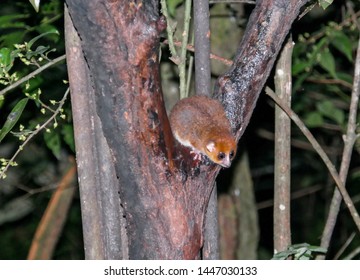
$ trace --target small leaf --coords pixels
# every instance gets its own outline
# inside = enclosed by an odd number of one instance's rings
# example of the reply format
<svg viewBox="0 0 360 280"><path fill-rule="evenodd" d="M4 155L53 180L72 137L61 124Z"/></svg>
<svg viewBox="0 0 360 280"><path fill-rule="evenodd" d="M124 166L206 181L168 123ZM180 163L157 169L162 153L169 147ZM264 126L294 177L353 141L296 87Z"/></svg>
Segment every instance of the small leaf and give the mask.
<svg viewBox="0 0 360 280"><path fill-rule="evenodd" d="M324 10L329 6L332 4L333 0L319 0L319 4Z"/></svg>
<svg viewBox="0 0 360 280"><path fill-rule="evenodd" d="M328 116L332 115L333 112L335 108L334 104L329 100L325 100L317 104L317 108L323 115Z"/></svg>
<svg viewBox="0 0 360 280"><path fill-rule="evenodd" d="M0 63L5 65L6 66L12 63L11 57L10 53L11 55L11 50L8 48L3 48L1 49L0 50Z"/></svg>
<svg viewBox="0 0 360 280"><path fill-rule="evenodd" d="M352 52L352 43L351 41L345 33L338 31L336 31L332 30L331 35L334 38L330 40L330 43L338 50L345 55L347 59L351 62L353 61Z"/></svg>
<svg viewBox="0 0 360 280"><path fill-rule="evenodd" d="M43 46L38 46L35 51L28 51L26 54L26 58L29 59L34 56L42 55L51 48L48 45L47 47Z"/></svg>
<svg viewBox="0 0 360 280"><path fill-rule="evenodd" d="M52 152L57 159L61 158L60 157L61 146L60 135L52 130L51 133L44 133L44 139L47 146Z"/></svg>
<svg viewBox="0 0 360 280"><path fill-rule="evenodd" d="M8 14L6 15L0 16L0 24L1 28L25 28L26 26L25 22L21 20L27 18L30 16L23 14ZM8 34L5 35L8 36Z"/></svg>
<svg viewBox="0 0 360 280"><path fill-rule="evenodd" d="M311 250L311 252L324 253L328 252L327 251L327 249L322 247L316 246L309 246L309 250Z"/></svg>
<svg viewBox="0 0 360 280"><path fill-rule="evenodd" d="M20 30L22 31L14 31L8 34L0 36L0 41L1 45L9 47L11 47L15 44L23 41L26 33L24 30ZM1 27L1 23L0 25Z"/></svg>
<svg viewBox="0 0 360 280"><path fill-rule="evenodd" d="M29 0L29 1L32 5L37 13L38 11L39 13L40 0Z"/></svg>
<svg viewBox="0 0 360 280"><path fill-rule="evenodd" d="M297 60L299 61L294 61L292 68L292 73L293 75L297 75L302 72L306 71L306 70L311 68L312 65L308 62L307 61L303 61Z"/></svg>
<svg viewBox="0 0 360 280"><path fill-rule="evenodd" d="M62 130L61 132L63 136L63 138L65 142L70 148L73 152L75 152L75 148L74 135L73 126L69 124L66 124L62 125Z"/></svg>
<svg viewBox="0 0 360 280"><path fill-rule="evenodd" d="M335 60L328 48L325 48L320 54L320 58L319 62L320 66L330 74L333 78L337 78L335 67Z"/></svg>
<svg viewBox="0 0 360 280"><path fill-rule="evenodd" d="M30 50L33 44L39 39L49 34L55 34L59 35L59 32L56 30L51 30L53 31L49 31L41 34L35 37L31 40L29 41L27 45L27 49Z"/></svg>
<svg viewBox="0 0 360 280"><path fill-rule="evenodd" d="M167 2L168 9L170 16L174 17L175 16L175 12L178 5L184 1L182 0L169 0L165 1Z"/></svg>
<svg viewBox="0 0 360 280"><path fill-rule="evenodd" d="M320 103L317 104L318 111L323 114L323 116L327 117L332 120L334 120L337 124L341 125L344 123L345 117L344 112L341 110L335 107L333 103L329 100L325 100Z"/></svg>
<svg viewBox="0 0 360 280"><path fill-rule="evenodd" d="M8 116L6 121L0 132L0 142L2 141L4 137L8 134L17 122L19 119L28 101L28 98L23 98L25 99L21 99L14 107L11 112Z"/></svg>
<svg viewBox="0 0 360 280"><path fill-rule="evenodd" d="M331 117L337 124L342 125L344 124L345 119L345 115L343 111L339 109L335 109Z"/></svg>
<svg viewBox="0 0 360 280"><path fill-rule="evenodd" d="M324 121L323 120L322 114L321 114L318 112L311 112L306 116L305 120L304 120L307 126L312 127L318 127L322 125L323 125Z"/></svg>

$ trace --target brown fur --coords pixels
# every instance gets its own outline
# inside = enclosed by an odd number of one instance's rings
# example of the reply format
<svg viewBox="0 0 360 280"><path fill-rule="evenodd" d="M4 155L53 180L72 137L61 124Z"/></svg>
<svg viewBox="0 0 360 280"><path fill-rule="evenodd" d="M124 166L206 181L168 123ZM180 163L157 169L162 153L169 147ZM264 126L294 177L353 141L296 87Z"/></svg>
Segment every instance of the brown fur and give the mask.
<svg viewBox="0 0 360 280"><path fill-rule="evenodd" d="M181 144L192 148L195 152L199 152L208 156L212 161L225 167L229 167L236 152L236 142L231 130L230 122L227 118L223 106L219 101L203 96L194 96L181 100L175 105L170 114L170 123L174 136ZM220 153L223 153L224 159L219 158Z"/></svg>

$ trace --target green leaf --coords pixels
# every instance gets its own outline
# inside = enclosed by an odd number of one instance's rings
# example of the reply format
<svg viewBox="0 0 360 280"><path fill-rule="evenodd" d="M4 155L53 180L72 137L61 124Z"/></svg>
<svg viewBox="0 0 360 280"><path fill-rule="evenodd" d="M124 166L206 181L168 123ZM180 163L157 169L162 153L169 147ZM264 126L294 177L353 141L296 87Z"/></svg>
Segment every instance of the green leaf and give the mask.
<svg viewBox="0 0 360 280"><path fill-rule="evenodd" d="M292 69L292 73L293 75L297 75L302 72L306 71L308 68L309 70L312 65L308 62L306 61L302 61L298 60L293 63Z"/></svg>
<svg viewBox="0 0 360 280"><path fill-rule="evenodd" d="M329 100L325 100L317 104L317 108L319 112L323 114L323 116L327 117L332 120L334 120L337 124L341 125L343 124L345 119L345 115L343 111L335 107L333 103Z"/></svg>
<svg viewBox="0 0 360 280"><path fill-rule="evenodd" d="M328 48L326 48L320 53L320 57L319 62L320 66L330 74L333 78L337 78L335 67L335 60Z"/></svg>
<svg viewBox="0 0 360 280"><path fill-rule="evenodd" d="M50 24L41 24L43 25L36 26L35 29L39 34L56 31L57 29L54 25ZM59 35L59 33L55 32L55 33L47 35L47 40L48 40L52 41L56 43L57 42L61 39Z"/></svg>
<svg viewBox="0 0 360 280"><path fill-rule="evenodd" d="M0 63L5 65L6 66L10 65L12 63L11 56L11 50L8 48L4 48L0 49Z"/></svg>
<svg viewBox="0 0 360 280"><path fill-rule="evenodd" d="M27 49L30 50L32 46L36 41L45 36L49 34L55 34L59 35L59 32L56 30L51 30L53 31L49 31L41 34L35 37L31 40L29 41L27 45Z"/></svg>
<svg viewBox="0 0 360 280"><path fill-rule="evenodd" d="M0 44L4 46L11 47L15 44L17 44L20 42L22 42L24 37L26 33L24 30L20 30L22 31L14 31L10 33L0 36Z"/></svg>
<svg viewBox="0 0 360 280"><path fill-rule="evenodd" d="M19 119L28 101L28 98L23 98L25 99L21 99L14 107L11 112L8 116L6 121L0 132L0 142L2 141L4 137L8 134L17 122Z"/></svg>
<svg viewBox="0 0 360 280"><path fill-rule="evenodd" d="M329 6L332 4L333 0L319 0L319 4L324 10Z"/></svg>
<svg viewBox="0 0 360 280"><path fill-rule="evenodd" d="M308 127L318 127L320 126L324 123L322 114L316 111L314 112L310 112L306 117L304 121Z"/></svg>
<svg viewBox="0 0 360 280"><path fill-rule="evenodd" d="M311 246L311 244L308 248L311 252L324 253L328 252L327 251L327 249L322 247L316 246Z"/></svg>
<svg viewBox="0 0 360 280"><path fill-rule="evenodd" d="M337 124L342 125L344 124L345 119L345 115L343 111L339 109L335 109L331 117Z"/></svg>
<svg viewBox="0 0 360 280"><path fill-rule="evenodd" d="M330 32L332 38L330 41L331 45L332 45L338 50L345 55L347 59L351 62L353 62L352 51L352 43L348 36L343 32L334 30L331 30L331 34Z"/></svg>
<svg viewBox="0 0 360 280"><path fill-rule="evenodd" d="M37 13L38 11L39 13L40 0L29 0L29 1L32 5Z"/></svg>
<svg viewBox="0 0 360 280"><path fill-rule="evenodd" d="M334 104L329 100L325 100L317 104L317 108L322 114L326 116L330 116L333 112L335 108Z"/></svg>
<svg viewBox="0 0 360 280"><path fill-rule="evenodd" d="M61 158L60 157L61 146L61 142L59 133L58 133L53 130L52 132L48 133L44 133L44 139L47 146L52 152L57 159Z"/></svg>
<svg viewBox="0 0 360 280"><path fill-rule="evenodd" d="M38 46L35 51L28 51L26 54L26 58L29 59L34 56L42 55L50 49L50 48L48 45L47 47L43 46Z"/></svg>
<svg viewBox="0 0 360 280"><path fill-rule="evenodd" d="M74 153L75 151L75 146L74 137L73 126L69 124L66 124L62 125L62 131L63 138L65 142L70 148Z"/></svg>
<svg viewBox="0 0 360 280"><path fill-rule="evenodd" d="M24 28L26 27L25 23L20 19L25 19L29 17L28 15L20 14L9 14L11 15L6 15L0 16L0 24L1 28Z"/></svg>
<svg viewBox="0 0 360 280"><path fill-rule="evenodd" d="M183 2L183 0L167 0L168 11L169 11L170 16L174 17L175 15L176 9L179 4Z"/></svg>

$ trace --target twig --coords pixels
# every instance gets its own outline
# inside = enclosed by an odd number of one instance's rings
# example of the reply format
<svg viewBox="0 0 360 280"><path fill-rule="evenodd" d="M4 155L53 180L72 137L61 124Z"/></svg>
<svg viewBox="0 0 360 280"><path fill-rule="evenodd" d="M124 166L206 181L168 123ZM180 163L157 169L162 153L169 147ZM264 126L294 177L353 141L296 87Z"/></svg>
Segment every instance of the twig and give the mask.
<svg viewBox="0 0 360 280"><path fill-rule="evenodd" d="M56 117L60 112L69 93L69 88L68 88L60 102L58 107L51 117L45 122L30 134L23 143L24 144L20 145L18 149L12 157L4 168L0 172L0 179L3 178L7 170L11 165L14 161L18 154L22 151L24 146L35 136L43 129L53 120L56 118Z"/></svg>
<svg viewBox="0 0 360 280"><path fill-rule="evenodd" d="M293 192L291 194L291 200L294 200L302 198L313 194L322 190L324 188L320 185L314 185L316 186L309 187L305 189L301 189ZM270 200L266 200L259 202L256 204L257 210L261 210L266 208L273 207L274 205L274 200L272 199L268 199Z"/></svg>
<svg viewBox="0 0 360 280"><path fill-rule="evenodd" d="M191 0L186 0L185 2L184 23L182 36L182 40L180 54L180 62L178 66L179 68L180 90L180 99L185 98L186 96L186 59L187 49L186 47L188 43L190 25L191 13Z"/></svg>
<svg viewBox="0 0 360 280"><path fill-rule="evenodd" d="M356 58L355 62L355 66L353 86L349 113L349 117L346 135L344 137L344 147L340 169L340 180L344 186L346 181L352 153L355 142L357 138L356 132L357 124L356 122L360 91L360 38L359 38ZM341 194L340 196L341 189L335 189L331 203L329 212L321 240L321 244L320 246L327 249L329 246L330 242L336 222L340 207L341 201Z"/></svg>
<svg viewBox="0 0 360 280"><path fill-rule="evenodd" d="M339 175L336 170L336 169L320 145L305 125L300 119L297 114L293 111L277 97L275 93L271 89L267 87L265 91L267 95L269 95L286 113L294 122L299 128L312 145L319 155L325 164L334 180L353 219L359 231L360 231L360 218L358 213Z"/></svg>
<svg viewBox="0 0 360 280"><path fill-rule="evenodd" d="M337 79L316 79L308 78L305 80L313 83L326 84L338 84L343 86L349 89L352 89L352 85L349 83L343 80Z"/></svg>
<svg viewBox="0 0 360 280"><path fill-rule="evenodd" d="M195 91L197 95L202 95L211 96L211 81L210 58L210 25L209 4L208 0L195 0L194 3L194 30L195 46L197 50L195 53Z"/></svg>
<svg viewBox="0 0 360 280"><path fill-rule="evenodd" d="M360 247L358 247L351 252L345 257L344 256L344 260L349 260L353 259L356 255L360 254Z"/></svg>
<svg viewBox="0 0 360 280"><path fill-rule="evenodd" d="M360 16L360 11L358 11L358 12L352 15L352 17L347 18L344 20L339 24L338 25L338 30L342 30L342 28L348 24L356 18ZM322 37L326 34L326 33L325 29L324 31L318 33L312 37L310 37L303 43L312 43L316 41Z"/></svg>
<svg viewBox="0 0 360 280"><path fill-rule="evenodd" d="M350 13L351 14L351 18L353 22L357 27L360 31L360 24L357 19L357 15L359 15L354 13L356 12L354 12L352 4L348 1L346 2L346 6Z"/></svg>
<svg viewBox="0 0 360 280"><path fill-rule="evenodd" d="M210 58L218 61L228 66L231 66L233 63L233 61L222 57L214 54L212 53L210 53ZM187 50L192 51L190 52L195 52L195 49L193 45L189 44L188 43L187 48L186 46ZM181 46L181 42L175 41L174 40L174 45L177 46ZM165 44L169 44L169 42L168 40L164 40L163 43Z"/></svg>
<svg viewBox="0 0 360 280"><path fill-rule="evenodd" d="M347 239L345 243L344 243L340 249L336 254L334 258L334 260L340 259L339 258L345 250L350 244L356 235L354 231Z"/></svg>
<svg viewBox="0 0 360 280"><path fill-rule="evenodd" d="M173 38L174 30L170 22L170 17L168 13L167 7L166 0L162 0L160 1L161 5L161 11L164 16L165 16L167 23L167 27L166 27L169 45L169 48L172 56L177 60L176 58L177 56L177 52L174 46L174 40Z"/></svg>
<svg viewBox="0 0 360 280"><path fill-rule="evenodd" d="M34 71L30 73L26 76L22 78L16 82L10 85L4 89L0 91L0 96L5 94L11 90L15 88L23 83L27 81L46 69L54 65L63 60L65 60L66 56L67 55L63 55L59 57L42 66Z"/></svg>
<svg viewBox="0 0 360 280"><path fill-rule="evenodd" d="M190 92L190 89L192 77L194 62L194 55L190 55L188 65L187 73L186 92L188 96ZM194 41L194 36L192 36L191 42L193 45Z"/></svg>
<svg viewBox="0 0 360 280"><path fill-rule="evenodd" d="M296 148L313 152L315 152L312 146L309 142L296 139L293 138L291 141L291 145ZM256 132L258 136L271 141L275 141L275 134L265 129L258 129ZM337 156L341 154L341 150L337 147L327 146L322 145L324 150L328 155L332 155Z"/></svg>

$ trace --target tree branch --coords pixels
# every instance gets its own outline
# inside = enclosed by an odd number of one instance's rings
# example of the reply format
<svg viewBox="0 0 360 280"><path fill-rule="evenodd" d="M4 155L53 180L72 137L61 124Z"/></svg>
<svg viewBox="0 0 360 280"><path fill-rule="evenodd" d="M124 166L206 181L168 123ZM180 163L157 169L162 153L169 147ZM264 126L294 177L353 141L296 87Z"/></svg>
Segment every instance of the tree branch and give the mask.
<svg viewBox="0 0 360 280"><path fill-rule="evenodd" d="M291 155L291 121L284 111L283 112L279 106L275 106L275 141L274 184L274 252L276 253L286 250L291 243L290 210L290 198L291 190L290 186ZM290 37L284 47L280 55L280 57L276 67L275 80L276 93L283 103L291 108L292 79L291 81L291 60L292 56L293 42Z"/></svg>
<svg viewBox="0 0 360 280"><path fill-rule="evenodd" d="M34 71L30 73L16 82L12 84L4 89L0 91L0 96L5 94L23 83L34 77L38 74L50 67L64 60L65 60L66 56L65 54L53 60L40 67Z"/></svg>
<svg viewBox="0 0 360 280"><path fill-rule="evenodd" d="M257 100L260 93L272 68L276 58L289 31L292 24L300 12L300 8L306 4L308 0L291 1L283 0L258 0L246 28L245 33L233 64L227 72L218 79L215 90L215 96L222 101L226 109L227 115L238 138L242 136L248 124Z"/></svg>
<svg viewBox="0 0 360 280"><path fill-rule="evenodd" d="M193 2L194 20L194 37L195 47L198 51L195 54L195 91L197 95L212 96L211 87L211 77L210 54L210 21L209 4L208 0L197 0ZM219 233L218 222L217 199L217 193L216 182L211 186L212 190L207 208L204 226L204 243L202 251L203 259L219 259Z"/></svg>
<svg viewBox="0 0 360 280"><path fill-rule="evenodd" d="M319 155L327 167L337 186L352 217L359 231L360 231L360 218L358 213L339 175L336 170L335 166L333 165L328 157L320 145L316 140L309 130L305 125L300 119L295 112L292 111L287 105L282 102L270 88L266 88L266 94L270 96L286 113L294 122L299 128L312 145Z"/></svg>
<svg viewBox="0 0 360 280"><path fill-rule="evenodd" d="M195 0L194 3L194 26L195 44L195 48L198 50L195 54L195 91L197 95L202 95L211 96L211 84L210 49L210 40L209 5L208 0Z"/></svg>
<svg viewBox="0 0 360 280"><path fill-rule="evenodd" d="M113 159L108 145L104 136L100 120L96 110L95 94L88 67L84 58L80 39L74 27L66 6L65 8L65 37L68 72L71 91L71 97L75 144L81 207L85 255L85 259L128 259L128 247L125 221L120 199L118 181L115 171Z"/></svg>
<svg viewBox="0 0 360 280"><path fill-rule="evenodd" d="M344 142L344 148L340 168L340 174L339 172L340 179L343 185L345 185L352 154L353 148L356 140L358 136L356 135L357 121L356 122L359 99L360 89L360 38L359 38L357 51L355 63L355 67L353 85L349 114L349 117L346 135L343 136ZM333 195L327 220L324 229L321 241L321 247L328 249L330 243L331 237L333 233L339 211L341 202L341 189L336 188ZM359 231L360 231L360 227L358 226Z"/></svg>

